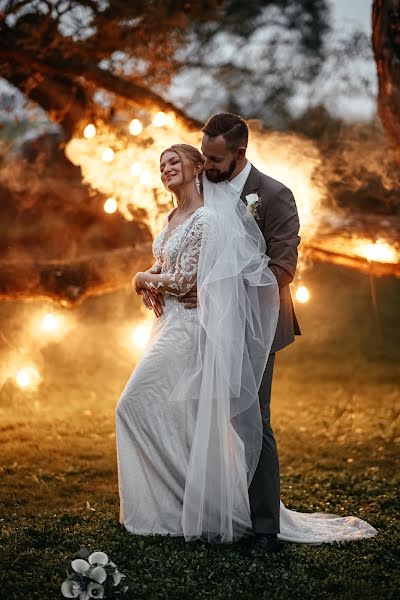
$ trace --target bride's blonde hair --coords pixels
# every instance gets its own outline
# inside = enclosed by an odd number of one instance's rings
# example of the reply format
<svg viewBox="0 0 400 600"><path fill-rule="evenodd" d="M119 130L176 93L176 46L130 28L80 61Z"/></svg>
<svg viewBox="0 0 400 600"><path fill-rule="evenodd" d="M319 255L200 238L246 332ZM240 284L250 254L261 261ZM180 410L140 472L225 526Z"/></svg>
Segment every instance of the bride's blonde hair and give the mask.
<svg viewBox="0 0 400 600"><path fill-rule="evenodd" d="M167 148L161 153L160 158L160 162L162 157L167 151L171 151L176 153L179 157L183 166L183 156L185 156L196 166L201 163L203 171L204 160L202 155L198 149L188 144L180 143L182 144L174 144ZM186 183L185 172L183 168L182 170L183 182ZM202 182L200 177L200 193L202 190ZM184 199L184 204L186 201L186 196Z"/></svg>

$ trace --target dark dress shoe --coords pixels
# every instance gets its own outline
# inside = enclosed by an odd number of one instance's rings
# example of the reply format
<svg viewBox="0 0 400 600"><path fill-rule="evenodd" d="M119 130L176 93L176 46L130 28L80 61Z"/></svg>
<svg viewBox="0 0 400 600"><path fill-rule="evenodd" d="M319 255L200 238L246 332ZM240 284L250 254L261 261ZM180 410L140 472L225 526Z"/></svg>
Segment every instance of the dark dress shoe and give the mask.
<svg viewBox="0 0 400 600"><path fill-rule="evenodd" d="M254 540L252 547L250 549L250 555L260 555L271 552L273 553L279 551L281 547L278 539L276 534L256 534Z"/></svg>

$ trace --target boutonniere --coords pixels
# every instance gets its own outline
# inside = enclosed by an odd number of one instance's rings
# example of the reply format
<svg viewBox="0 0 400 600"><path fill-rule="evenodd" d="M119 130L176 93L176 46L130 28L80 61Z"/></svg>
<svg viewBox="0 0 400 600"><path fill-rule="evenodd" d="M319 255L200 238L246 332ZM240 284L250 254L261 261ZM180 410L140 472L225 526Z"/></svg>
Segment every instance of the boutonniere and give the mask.
<svg viewBox="0 0 400 600"><path fill-rule="evenodd" d="M251 215L254 219L259 220L258 209L261 205L261 201L259 196L257 193L253 193L246 196L247 206L246 211L249 216Z"/></svg>

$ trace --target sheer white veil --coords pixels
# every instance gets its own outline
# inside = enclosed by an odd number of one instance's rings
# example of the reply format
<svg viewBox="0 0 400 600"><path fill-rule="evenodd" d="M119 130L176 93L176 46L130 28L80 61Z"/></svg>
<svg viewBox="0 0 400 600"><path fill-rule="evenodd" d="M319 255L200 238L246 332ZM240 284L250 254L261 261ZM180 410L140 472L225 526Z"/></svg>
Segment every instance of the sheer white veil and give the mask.
<svg viewBox="0 0 400 600"><path fill-rule="evenodd" d="M276 279L268 266L265 241L255 220L232 186L227 182L213 184L203 177L204 202L207 209L197 274L198 308L200 324L197 381L198 404L183 503L182 527L186 540L202 539L209 542L230 542L243 536L251 526L248 489L258 463L262 442L262 426L258 395L258 391L274 337L279 311L279 293Z"/></svg>

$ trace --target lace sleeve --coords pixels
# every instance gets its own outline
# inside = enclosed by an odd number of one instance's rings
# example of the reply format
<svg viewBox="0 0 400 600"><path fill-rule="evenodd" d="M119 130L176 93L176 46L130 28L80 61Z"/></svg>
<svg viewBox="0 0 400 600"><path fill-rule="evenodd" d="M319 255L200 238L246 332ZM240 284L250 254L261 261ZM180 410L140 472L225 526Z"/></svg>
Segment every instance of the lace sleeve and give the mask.
<svg viewBox="0 0 400 600"><path fill-rule="evenodd" d="M202 241L208 230L207 223L204 218L195 219L188 233L181 246L174 273L167 273L156 275L149 275L144 283L145 287L152 289L160 293L165 293L177 296L183 296L189 292L197 283L197 270L200 251Z"/></svg>
<svg viewBox="0 0 400 600"><path fill-rule="evenodd" d="M161 271L162 270L161 265L160 266L157 262L153 264L146 272L150 274L159 274Z"/></svg>

